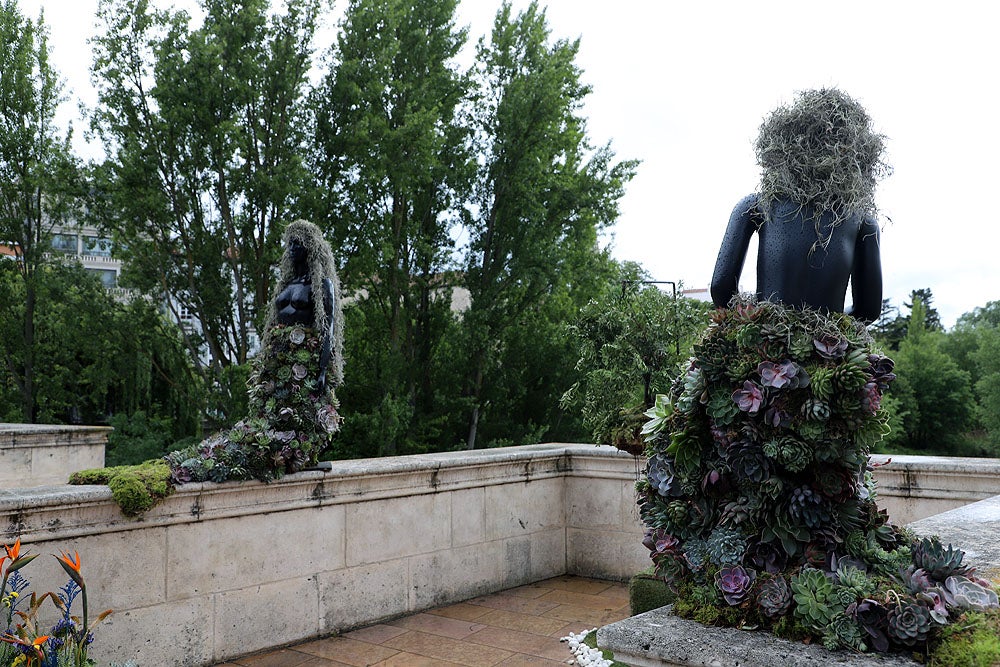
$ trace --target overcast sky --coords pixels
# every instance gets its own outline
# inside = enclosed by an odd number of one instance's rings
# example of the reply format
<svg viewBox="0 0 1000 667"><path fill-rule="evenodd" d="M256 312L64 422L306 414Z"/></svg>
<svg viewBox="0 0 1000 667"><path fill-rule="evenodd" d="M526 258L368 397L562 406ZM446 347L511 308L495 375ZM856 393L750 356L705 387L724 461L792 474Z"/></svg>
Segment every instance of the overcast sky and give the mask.
<svg viewBox="0 0 1000 667"><path fill-rule="evenodd" d="M690 288L708 287L722 233L735 202L756 189L759 176L752 145L761 121L775 106L792 101L796 91L834 85L861 101L887 139L888 158L895 171L879 189L885 295L899 307L912 289L929 287L947 327L961 314L1000 297L1000 217L993 205L1000 180L1000 78L1000 42L995 35L1000 13L993 3L970 0L934 3L848 0L837 2L685 2L670 0L549 0L547 13L553 37L582 38L579 63L593 92L584 110L594 144L611 143L618 156L643 161L625 196L612 244L616 258L641 262L655 279L681 281ZM95 0L19 0L22 11L33 17L43 5L52 36L53 60L67 81L72 96L92 104L87 39L92 33ZM498 1L462 0L458 23L469 26L472 41L489 31ZM754 290L754 255L748 258L741 285ZM342 13L347 0L338 1L333 12Z"/></svg>

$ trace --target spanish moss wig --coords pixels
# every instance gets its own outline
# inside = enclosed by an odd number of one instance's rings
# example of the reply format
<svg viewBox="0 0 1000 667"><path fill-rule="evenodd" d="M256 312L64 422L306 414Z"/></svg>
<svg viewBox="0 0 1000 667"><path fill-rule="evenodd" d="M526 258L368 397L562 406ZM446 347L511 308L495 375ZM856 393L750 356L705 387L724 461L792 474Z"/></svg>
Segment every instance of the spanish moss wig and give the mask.
<svg viewBox="0 0 1000 667"><path fill-rule="evenodd" d="M276 319L275 298L295 279L293 262L289 250L292 239L298 239L306 249L308 272L311 288L313 312L313 327L320 336L325 335L331 315L334 319L334 328L332 344L331 367L335 387L342 383L343 363L342 347L343 339L343 323L340 288L333 255L329 245L319 227L305 220L297 220L288 225L281 238L284 250L279 266L280 276L268 309L264 330L264 345L268 342ZM323 294L323 278L329 278L333 286L335 313L326 314Z"/></svg>
<svg viewBox="0 0 1000 667"><path fill-rule="evenodd" d="M883 158L884 136L873 131L870 117L858 102L835 87L801 92L793 105L778 107L762 124L755 148L757 160L762 169L761 184L761 200L766 214L777 199L786 198L816 212L818 244L825 247L833 228L824 236L819 229L819 214L827 210L835 215L834 227L853 215L875 215L877 211L874 195L876 183L892 171Z"/></svg>

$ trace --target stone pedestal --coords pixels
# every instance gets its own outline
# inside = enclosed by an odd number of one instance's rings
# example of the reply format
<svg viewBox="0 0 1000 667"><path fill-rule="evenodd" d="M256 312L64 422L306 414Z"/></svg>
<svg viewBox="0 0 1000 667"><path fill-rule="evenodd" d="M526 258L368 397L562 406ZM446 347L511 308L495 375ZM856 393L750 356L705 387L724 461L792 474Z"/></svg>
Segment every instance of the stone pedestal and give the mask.
<svg viewBox="0 0 1000 667"><path fill-rule="evenodd" d="M617 659L634 667L794 667L806 666L895 667L916 667L917 663L902 655L883 656L860 654L843 651L827 651L821 647L782 640L767 633L704 626L696 622L675 617L667 606L600 628L596 641L602 649L611 650ZM921 535L937 535L944 544L953 544L966 552L968 561L976 565L981 576L993 579L1000 575L1000 546L996 537L1000 528L1000 495L913 522L909 526Z"/></svg>
<svg viewBox="0 0 1000 667"><path fill-rule="evenodd" d="M83 469L103 467L108 434L113 430L109 427L20 424L0 424L0 489L27 488L66 483L70 474Z"/></svg>

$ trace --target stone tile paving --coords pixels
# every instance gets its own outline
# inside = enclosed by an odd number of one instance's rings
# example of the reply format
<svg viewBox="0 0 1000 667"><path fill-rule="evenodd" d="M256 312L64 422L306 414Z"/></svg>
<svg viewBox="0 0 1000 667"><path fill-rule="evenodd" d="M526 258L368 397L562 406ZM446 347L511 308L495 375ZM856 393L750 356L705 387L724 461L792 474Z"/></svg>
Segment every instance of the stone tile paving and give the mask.
<svg viewBox="0 0 1000 667"><path fill-rule="evenodd" d="M221 664L215 667L445 667L459 665L470 667L539 667L565 665L572 655L559 638L568 634L623 619L629 615L627 587L620 583L566 576L562 576L355 630L340 636L310 642Z"/></svg>

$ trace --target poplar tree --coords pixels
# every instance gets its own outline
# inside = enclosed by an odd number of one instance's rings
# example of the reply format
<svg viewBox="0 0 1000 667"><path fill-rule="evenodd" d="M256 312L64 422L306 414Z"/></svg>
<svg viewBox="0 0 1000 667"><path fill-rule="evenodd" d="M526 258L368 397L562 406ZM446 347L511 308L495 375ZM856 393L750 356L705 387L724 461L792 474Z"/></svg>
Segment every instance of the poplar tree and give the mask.
<svg viewBox="0 0 1000 667"><path fill-rule="evenodd" d="M301 194L311 182L303 161L307 125L305 102L320 0L287 0L280 11L273 10L268 0L202 0L203 24L194 28L192 17L180 10L157 10L146 0L100 0L98 14L101 33L92 40L94 55L93 73L100 97L91 122L110 157L99 174L100 213L113 230L126 262L125 279L147 292L166 296L176 319L184 310L201 324L196 333L185 329L188 347L197 361L201 345L207 346L212 377L221 378L223 368L244 363L254 347L253 333L262 320L269 299L282 229L295 215Z"/></svg>
<svg viewBox="0 0 1000 667"><path fill-rule="evenodd" d="M318 179L313 218L327 229L339 257L346 263L340 275L345 292L356 296L348 315L347 346L354 383L348 383L340 399L352 417L352 438L376 439L379 454L393 454L421 428L434 408L433 370L443 329L450 321L452 232L469 174L468 134L456 115L468 87L453 61L466 39L466 32L453 23L457 0L351 0L330 57L330 68L314 96L315 146L310 165Z"/></svg>
<svg viewBox="0 0 1000 667"><path fill-rule="evenodd" d="M0 7L0 244L8 247L15 257L18 277L23 283L23 303L6 303L3 308L15 311L20 323L21 337L7 339L2 356L0 374L7 375L16 387L21 399L22 420L33 423L37 418L36 340L36 314L41 268L47 260L52 226L71 218L76 197L80 192L79 165L70 148L70 132L62 132L54 117L63 98L59 76L49 61L48 31L41 14L35 22L20 14L15 0L5 0Z"/></svg>
<svg viewBox="0 0 1000 667"><path fill-rule="evenodd" d="M526 330L539 325L534 318L562 297L581 305L595 292L586 289L601 263L597 235L617 218L625 183L634 175L635 161L616 161L609 146L592 147L580 109L591 88L582 82L582 73L576 63L580 40L552 40L544 12L534 2L515 17L508 2L498 10L490 39L479 40L474 76L476 91L470 111L479 163L465 228L470 242L465 262L465 283L471 295L471 308L463 319L469 363L464 384L470 406L465 446L471 449L478 445L480 424L488 407L491 382L501 373L506 349ZM559 394L554 393L551 400L555 409Z"/></svg>

